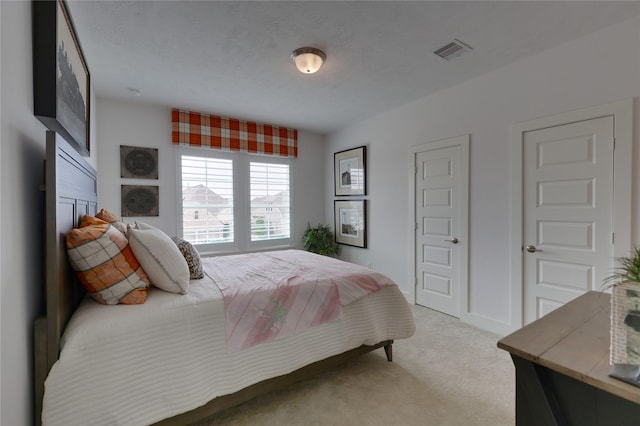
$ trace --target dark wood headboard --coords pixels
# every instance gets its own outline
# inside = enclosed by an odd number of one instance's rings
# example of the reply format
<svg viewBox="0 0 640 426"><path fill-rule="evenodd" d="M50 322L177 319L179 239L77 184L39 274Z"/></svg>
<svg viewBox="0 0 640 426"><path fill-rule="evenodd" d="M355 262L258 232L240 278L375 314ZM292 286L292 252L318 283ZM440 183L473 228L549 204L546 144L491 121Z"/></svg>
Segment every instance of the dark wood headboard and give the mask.
<svg viewBox="0 0 640 426"><path fill-rule="evenodd" d="M52 131L46 131L45 189L46 193L45 210L46 224L45 239L45 262L46 272L45 285L46 315L36 320L34 333L35 345L36 423L39 424L44 383L47 374L58 358L60 349L60 340L65 327L83 297L83 289L77 282L68 262L66 254L65 235L78 224L84 214L97 214L97 172L64 138Z"/></svg>

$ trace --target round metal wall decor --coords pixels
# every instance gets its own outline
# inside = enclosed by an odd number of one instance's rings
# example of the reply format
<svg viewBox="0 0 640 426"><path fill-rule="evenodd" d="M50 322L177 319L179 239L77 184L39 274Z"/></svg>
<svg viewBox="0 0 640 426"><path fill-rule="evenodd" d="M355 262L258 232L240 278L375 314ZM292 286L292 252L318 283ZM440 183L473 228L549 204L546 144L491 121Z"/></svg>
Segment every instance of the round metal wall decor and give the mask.
<svg viewBox="0 0 640 426"><path fill-rule="evenodd" d="M131 173L138 176L144 176L148 175L153 172L156 166L155 160L153 158L148 152L143 150L136 149L131 151L126 155L125 160L125 169Z"/></svg>
<svg viewBox="0 0 640 426"><path fill-rule="evenodd" d="M122 194L121 199L122 205L122 217L159 216L159 195L158 186L148 186L122 185Z"/></svg>
<svg viewBox="0 0 640 426"><path fill-rule="evenodd" d="M120 146L121 164L121 178L133 178L154 179L158 179L158 150L153 148L146 148L127 146Z"/></svg>

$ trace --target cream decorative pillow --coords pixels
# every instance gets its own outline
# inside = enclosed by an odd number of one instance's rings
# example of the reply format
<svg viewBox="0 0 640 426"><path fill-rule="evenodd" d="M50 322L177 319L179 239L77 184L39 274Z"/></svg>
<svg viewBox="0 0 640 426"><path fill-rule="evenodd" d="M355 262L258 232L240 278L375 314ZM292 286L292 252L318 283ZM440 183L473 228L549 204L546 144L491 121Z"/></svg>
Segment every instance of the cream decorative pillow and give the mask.
<svg viewBox="0 0 640 426"><path fill-rule="evenodd" d="M90 295L98 302L104 304L140 304L145 302L149 283L147 276L134 255L124 235L106 222L91 216L85 215L82 220L79 228L71 230L66 237L66 244L69 261L80 281Z"/></svg>
<svg viewBox="0 0 640 426"><path fill-rule="evenodd" d="M172 239L184 257L186 261L189 268L190 274L190 279L202 279L204 276L203 270L200 258L198 251L194 248L192 244L185 240L179 237L175 236Z"/></svg>
<svg viewBox="0 0 640 426"><path fill-rule="evenodd" d="M161 230L142 223L137 222L136 227L128 226L129 244L134 254L149 277L151 284L165 291L175 293L184 294L188 292L190 281L190 271L185 259L170 237Z"/></svg>

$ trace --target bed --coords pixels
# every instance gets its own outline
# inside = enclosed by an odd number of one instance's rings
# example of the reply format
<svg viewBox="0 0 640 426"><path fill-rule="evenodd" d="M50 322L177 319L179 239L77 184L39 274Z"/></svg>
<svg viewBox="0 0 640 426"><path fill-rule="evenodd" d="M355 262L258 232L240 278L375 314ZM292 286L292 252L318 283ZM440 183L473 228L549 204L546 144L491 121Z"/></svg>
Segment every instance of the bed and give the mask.
<svg viewBox="0 0 640 426"><path fill-rule="evenodd" d="M394 340L411 337L415 329L410 308L394 282L386 283L377 290L349 301L326 321L244 347L232 347L229 328L225 280L235 281L236 277L226 276L226 270L240 270L239 264L257 265L245 275L261 275L262 263L297 264L309 269L318 255L292 250L258 254L202 258L206 273L202 279L191 280L188 294L178 295L150 287L145 303L140 305L101 305L85 295L69 267L64 238L83 216L97 214L97 173L64 139L52 132L47 132L46 183L46 271L46 315L35 321L35 350L36 422L47 425L100 424L188 424L201 421L227 408L304 379L369 351L384 347L388 361L392 360L392 344ZM328 258L325 268L338 270L348 264Z"/></svg>

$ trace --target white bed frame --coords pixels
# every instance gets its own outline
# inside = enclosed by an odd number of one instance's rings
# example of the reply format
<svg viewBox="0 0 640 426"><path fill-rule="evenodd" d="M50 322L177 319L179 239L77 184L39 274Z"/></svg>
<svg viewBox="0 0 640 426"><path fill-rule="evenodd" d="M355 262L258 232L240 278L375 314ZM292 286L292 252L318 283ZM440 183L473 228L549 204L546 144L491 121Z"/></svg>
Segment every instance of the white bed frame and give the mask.
<svg viewBox="0 0 640 426"><path fill-rule="evenodd" d="M71 316L84 296L83 288L78 283L66 257L65 236L80 220L84 214L96 215L97 209L97 173L75 149L55 132L47 131L46 138L45 188L46 194L46 279L45 283L46 315L37 318L34 324L35 399L35 424L40 426L44 388L44 382L51 368L59 357L61 336ZM372 346L364 345L346 352L306 366L289 374L265 380L234 393L216 398L196 409L162 421L156 425L183 425L201 421L221 411L271 391L283 388L341 364L348 360L381 347L385 349L387 360L392 361L392 341L384 341Z"/></svg>

